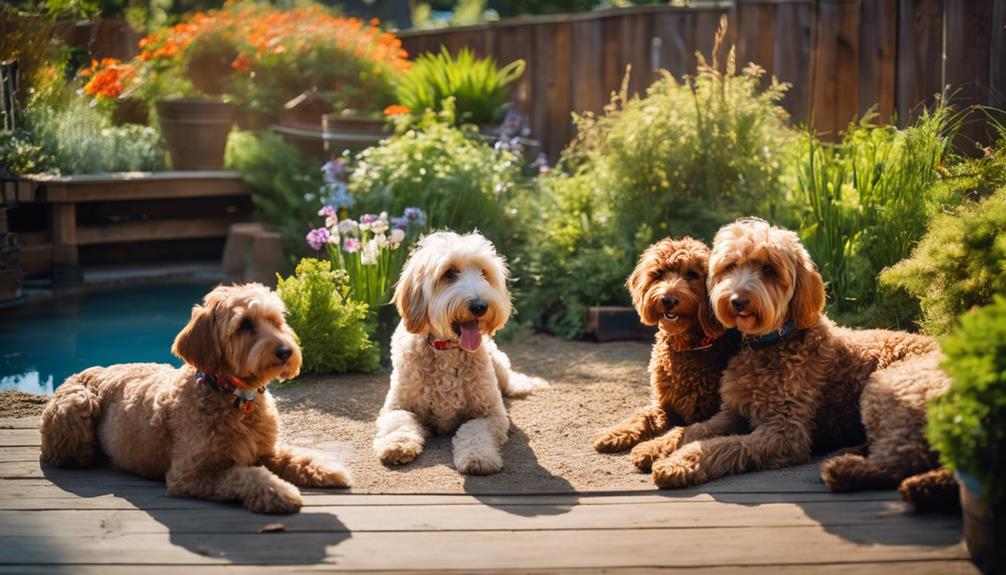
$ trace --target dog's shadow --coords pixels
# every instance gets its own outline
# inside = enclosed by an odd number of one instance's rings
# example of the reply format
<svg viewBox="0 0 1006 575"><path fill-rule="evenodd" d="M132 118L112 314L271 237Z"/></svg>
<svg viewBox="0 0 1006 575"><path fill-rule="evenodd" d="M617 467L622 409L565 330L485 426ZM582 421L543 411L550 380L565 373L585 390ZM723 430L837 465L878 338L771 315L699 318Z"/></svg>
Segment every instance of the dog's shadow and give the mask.
<svg viewBox="0 0 1006 575"><path fill-rule="evenodd" d="M333 547L350 538L352 533L335 515L325 512L311 512L309 507L294 515L266 515L249 512L237 503L221 503L196 499L167 497L164 482L144 479L105 467L80 470L59 469L41 461L41 469L46 479L62 490L83 498L90 498L110 495L123 499L161 525L168 532L170 544L202 556L223 559L233 564L305 565L323 563ZM143 521L131 520L132 510L110 512L112 517L102 519L101 529L110 536L127 538L139 534L160 533L160 529Z"/></svg>

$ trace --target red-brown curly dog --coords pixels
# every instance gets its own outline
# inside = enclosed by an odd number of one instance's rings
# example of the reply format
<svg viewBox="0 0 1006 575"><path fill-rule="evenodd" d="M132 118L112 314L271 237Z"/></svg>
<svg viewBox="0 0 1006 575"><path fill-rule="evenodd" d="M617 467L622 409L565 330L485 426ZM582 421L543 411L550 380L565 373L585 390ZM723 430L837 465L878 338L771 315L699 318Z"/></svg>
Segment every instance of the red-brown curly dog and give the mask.
<svg viewBox="0 0 1006 575"><path fill-rule="evenodd" d="M652 466L653 478L659 487L671 488L703 483L727 474L807 463L812 451L859 445L866 439L860 416L860 396L865 400L864 410L874 406L870 397L898 395L886 369L877 381L870 378L876 372L906 358L914 358L891 369L899 369L935 352L936 341L926 336L882 330L851 330L837 327L822 314L825 297L823 282L796 234L756 219L742 219L719 230L710 257L708 285L714 313L724 326L738 328L746 341L730 361L721 379L722 409L709 420L671 431L667 436L638 445L632 454L639 467ZM882 473L894 483L935 466L931 457L917 458L915 446L908 454L890 442L871 438L869 463L883 467L825 464L825 479L830 487L868 485ZM886 422L889 429L901 429L900 438L921 437L915 428L921 424L918 418ZM864 394L864 387L873 380L877 389ZM846 461L859 456L845 455L837 461ZM941 387L929 380L923 386Z"/></svg>
<svg viewBox="0 0 1006 575"><path fill-rule="evenodd" d="M707 297L706 282L707 267L710 250L704 243L685 236L681 239L666 238L652 245L642 254L636 267L626 284L642 323L658 326L649 366L652 401L618 425L599 434L594 440L594 448L601 452L618 452L663 433L670 427L706 420L720 408L719 380L728 358L737 348L737 337L724 337L724 328L714 316Z"/></svg>
<svg viewBox="0 0 1006 575"><path fill-rule="evenodd" d="M42 459L58 466L90 466L100 452L117 468L146 477L166 480L168 494L218 500L239 500L251 511L270 513L296 512L303 503L297 486L347 487L350 479L343 466L317 458L311 453L277 443L278 415L272 396L264 389L270 382L298 376L302 357L293 332L284 322L284 307L278 296L260 284L217 287L205 297L203 305L194 307L190 322L177 336L172 351L187 363L178 369L166 364L127 364L90 368L65 380L42 414Z"/></svg>

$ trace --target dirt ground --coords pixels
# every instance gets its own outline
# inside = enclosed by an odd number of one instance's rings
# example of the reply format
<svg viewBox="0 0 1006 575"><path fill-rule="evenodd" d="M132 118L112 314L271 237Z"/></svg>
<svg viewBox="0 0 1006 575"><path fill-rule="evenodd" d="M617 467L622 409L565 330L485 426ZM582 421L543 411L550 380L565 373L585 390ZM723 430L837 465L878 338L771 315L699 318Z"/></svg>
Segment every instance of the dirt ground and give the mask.
<svg viewBox="0 0 1006 575"><path fill-rule="evenodd" d="M6 392L0 392L0 417L9 418L33 416L41 414L43 408L46 402L47 398L43 396L14 391L8 391Z"/></svg>
<svg viewBox="0 0 1006 575"><path fill-rule="evenodd" d="M274 389L282 418L284 439L294 444L313 447L328 452L348 465L354 476L354 492L385 493L442 493L561 492L624 489L648 489L653 487L647 475L636 473L626 455L600 455L591 448L590 441L595 432L615 422L646 401L649 392L646 371L650 345L634 342L605 343L571 342L540 335L532 335L500 346L510 355L515 369L547 379L553 386L522 400L507 400L512 423L508 442L503 449L504 469L500 474L484 477L465 477L454 471L449 437L432 437L417 460L405 466L390 468L383 466L373 454L370 446L375 429L374 422L387 390L388 372L369 375L304 377L295 384ZM42 411L37 399L26 399L23 394L0 393L0 418L31 415Z"/></svg>

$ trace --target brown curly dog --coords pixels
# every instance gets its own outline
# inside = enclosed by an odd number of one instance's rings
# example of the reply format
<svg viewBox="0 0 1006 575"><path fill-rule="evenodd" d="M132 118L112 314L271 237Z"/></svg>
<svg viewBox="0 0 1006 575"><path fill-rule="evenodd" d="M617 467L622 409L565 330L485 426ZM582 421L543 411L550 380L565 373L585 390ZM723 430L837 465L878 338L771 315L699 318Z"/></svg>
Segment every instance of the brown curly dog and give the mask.
<svg viewBox="0 0 1006 575"><path fill-rule="evenodd" d="M650 246L641 256L626 284L642 323L658 326L649 366L652 401L625 420L595 437L593 446L599 452L618 452L663 433L670 427L706 420L720 408L719 379L728 358L736 350L738 337L724 337L724 328L714 316L708 301L705 281L710 250L704 243L685 236L681 239L666 238Z"/></svg>
<svg viewBox="0 0 1006 575"><path fill-rule="evenodd" d="M264 388L273 380L298 376L302 355L293 332L284 321L284 306L277 295L258 283L241 286L217 287L205 297L203 305L194 307L190 322L177 336L172 351L187 363L178 369L166 364L128 364L90 368L65 380L42 414L42 459L58 466L90 466L100 452L117 468L149 478L166 479L168 495L220 500L239 500L251 511L270 513L296 512L303 502L296 486L347 487L349 475L341 465L315 458L314 454L277 443L278 416L273 398Z"/></svg>
<svg viewBox="0 0 1006 575"><path fill-rule="evenodd" d="M901 360L929 355L937 350L936 341L926 336L882 330L851 330L837 327L822 314L825 297L823 282L796 234L756 219L743 219L722 228L716 235L709 263L709 291L714 313L724 326L738 328L745 338L740 350L729 362L721 381L722 409L709 420L671 431L666 436L636 446L633 459L643 468L651 465L655 484L667 488L700 484L727 474L807 463L812 451L859 445L866 439L860 416L860 397L864 397L867 419L884 418L884 425L871 425L870 432L921 439L920 418L896 419L891 406L900 386L911 386L909 381L893 382L890 372L876 373ZM866 486L883 474L895 482L935 466L930 458L922 458L881 437L873 437L868 460L854 455L840 456L837 461L870 461L868 466L825 464L825 478L830 486ZM868 393L863 390L877 373ZM905 403L899 411L912 411ZM887 405L877 398L888 397Z"/></svg>

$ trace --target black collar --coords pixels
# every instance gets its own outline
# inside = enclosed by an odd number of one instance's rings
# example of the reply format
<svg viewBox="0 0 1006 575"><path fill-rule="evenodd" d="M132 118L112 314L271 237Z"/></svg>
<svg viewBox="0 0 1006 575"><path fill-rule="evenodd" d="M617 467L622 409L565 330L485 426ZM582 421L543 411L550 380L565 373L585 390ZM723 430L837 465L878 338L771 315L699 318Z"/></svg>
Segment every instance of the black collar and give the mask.
<svg viewBox="0 0 1006 575"><path fill-rule="evenodd" d="M218 392L235 396L233 406L246 413L251 411L258 393L265 393L268 389L264 386L255 390L246 390L238 384L242 381L234 376L229 376L219 377L212 375L205 374L200 371L196 371L196 380L198 384L204 385Z"/></svg>
<svg viewBox="0 0 1006 575"><path fill-rule="evenodd" d="M758 336L744 336L743 340L746 345L753 349L763 348L784 340L801 331L795 329L795 325L793 321L789 320L782 325L779 330Z"/></svg>

